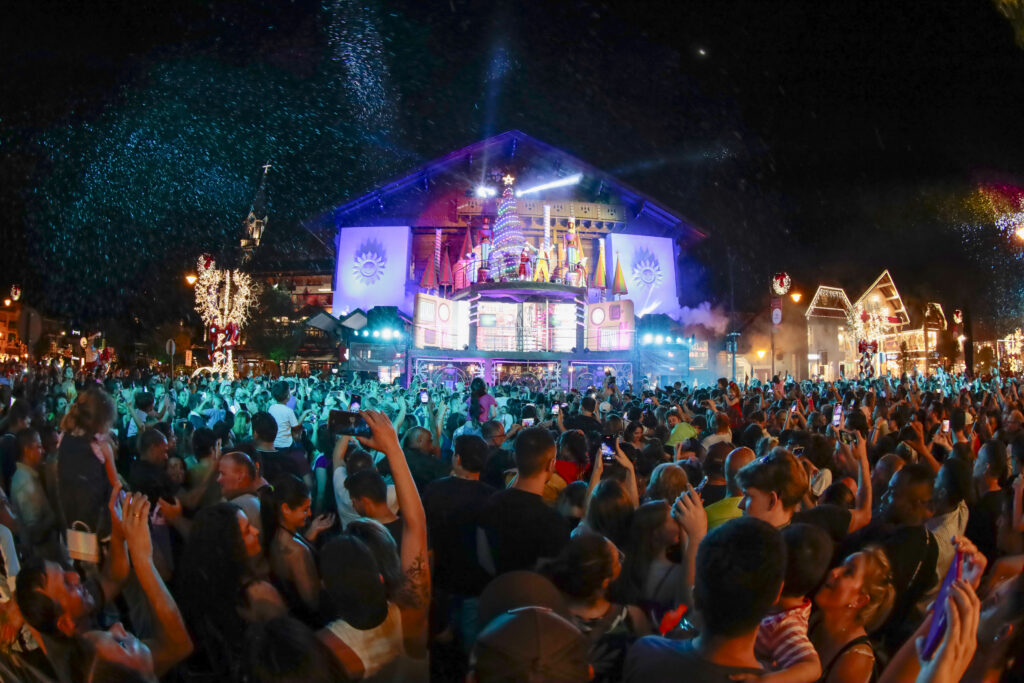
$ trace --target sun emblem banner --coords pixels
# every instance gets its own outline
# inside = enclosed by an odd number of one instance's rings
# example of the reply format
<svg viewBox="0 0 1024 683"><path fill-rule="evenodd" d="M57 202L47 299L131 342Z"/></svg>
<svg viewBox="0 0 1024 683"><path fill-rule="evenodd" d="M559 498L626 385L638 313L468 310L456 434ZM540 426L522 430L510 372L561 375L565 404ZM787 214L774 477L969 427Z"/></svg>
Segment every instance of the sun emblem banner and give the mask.
<svg viewBox="0 0 1024 683"><path fill-rule="evenodd" d="M385 226L381 227L346 227L339 230L333 310L334 315L343 315L357 308L365 310L375 306L396 306L406 308L406 284L410 245L410 230L408 226Z"/></svg>
<svg viewBox="0 0 1024 683"><path fill-rule="evenodd" d="M675 247L671 238L615 233L607 237L610 243L606 247L606 253L617 255L626 281L629 294L625 298L633 300L636 315L655 313L678 314L679 307L677 291ZM613 257L607 261L611 268L616 259Z"/></svg>

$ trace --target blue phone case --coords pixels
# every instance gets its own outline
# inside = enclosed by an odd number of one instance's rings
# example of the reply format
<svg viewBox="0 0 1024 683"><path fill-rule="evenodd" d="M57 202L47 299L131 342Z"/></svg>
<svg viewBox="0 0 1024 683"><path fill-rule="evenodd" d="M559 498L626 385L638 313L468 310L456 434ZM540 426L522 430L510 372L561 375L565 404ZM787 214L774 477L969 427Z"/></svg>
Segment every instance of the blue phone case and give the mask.
<svg viewBox="0 0 1024 683"><path fill-rule="evenodd" d="M963 556L961 552L957 551L943 581L933 607L933 617L922 653L925 659L930 660L942 639L947 626L947 620L945 608L953 582L961 578Z"/></svg>

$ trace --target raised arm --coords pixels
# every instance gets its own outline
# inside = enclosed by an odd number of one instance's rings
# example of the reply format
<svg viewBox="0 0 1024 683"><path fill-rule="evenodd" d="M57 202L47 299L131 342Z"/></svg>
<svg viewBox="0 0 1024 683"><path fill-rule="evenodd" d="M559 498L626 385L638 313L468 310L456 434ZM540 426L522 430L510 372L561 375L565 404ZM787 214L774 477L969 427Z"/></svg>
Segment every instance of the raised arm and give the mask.
<svg viewBox="0 0 1024 683"><path fill-rule="evenodd" d="M707 516L698 493L688 483L687 488L675 501L670 513L685 534L683 553L683 570L678 593L683 603L692 607L692 590L695 578L696 555L700 543L707 534Z"/></svg>
<svg viewBox="0 0 1024 683"><path fill-rule="evenodd" d="M149 523L150 504L145 495L133 494L128 503L124 524L125 536L137 579L156 623L156 637L145 640L152 654L156 676L162 676L193 652L193 645L180 612L154 565Z"/></svg>
<svg viewBox="0 0 1024 683"><path fill-rule="evenodd" d="M414 597L414 603L402 612L403 633L409 655L420 658L426 656L427 618L430 594L430 569L427 560L427 537L425 512L405 457L400 447L398 437L390 422L384 414L376 411L360 411L371 430L371 437L356 437L365 446L384 453L388 461L394 482L403 524L403 530L400 557L403 570Z"/></svg>
<svg viewBox="0 0 1024 683"><path fill-rule="evenodd" d="M119 595L122 587L130 571L130 566L125 541L123 522L122 497L122 487L120 481L113 487L108 504L111 521L111 533L109 549L105 564L98 580L106 601L111 602Z"/></svg>
<svg viewBox="0 0 1024 683"><path fill-rule="evenodd" d="M865 441L859 432L855 431L855 440L852 448L853 456L857 463L858 479L855 508L851 512L851 518L848 533L852 533L865 526L871 521L873 496L870 468Z"/></svg>
<svg viewBox="0 0 1024 683"><path fill-rule="evenodd" d="M1012 529L1018 532L1024 531L1024 499L1024 473L1020 473L1014 481L1012 486L1013 494L1012 517Z"/></svg>

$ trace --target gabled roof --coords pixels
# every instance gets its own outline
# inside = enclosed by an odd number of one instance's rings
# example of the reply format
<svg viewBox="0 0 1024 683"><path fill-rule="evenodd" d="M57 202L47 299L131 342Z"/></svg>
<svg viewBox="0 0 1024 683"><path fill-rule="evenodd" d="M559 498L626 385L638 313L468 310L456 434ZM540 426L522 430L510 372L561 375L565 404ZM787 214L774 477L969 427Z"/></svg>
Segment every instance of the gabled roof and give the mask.
<svg viewBox="0 0 1024 683"><path fill-rule="evenodd" d="M594 196L613 195L618 203L626 208L633 221L642 218L661 232L683 237L688 243L700 240L706 235L681 214L618 179L564 151L517 130L511 130L467 146L418 167L406 174L388 181L359 197L306 221L304 226L311 231L337 228L356 221L362 225L368 224L355 214L368 209L379 209L383 213L399 199L395 196L404 191L430 192L433 185L445 178L457 180L459 186L466 190L477 187L492 170L531 164L544 167L544 178L562 177L576 173L584 174L579 187ZM430 211L445 211L446 207L431 206ZM424 198L423 203L428 204L430 198Z"/></svg>
<svg viewBox="0 0 1024 683"><path fill-rule="evenodd" d="M824 286L819 286L812 299L805 313L805 317L832 318L846 320L853 307L843 289L838 287Z"/></svg>
<svg viewBox="0 0 1024 683"><path fill-rule="evenodd" d="M927 302L925 308L925 314L922 322L922 326L928 325L928 323L937 323L942 330L947 329L948 323L942 307L938 302Z"/></svg>
<svg viewBox="0 0 1024 683"><path fill-rule="evenodd" d="M338 319L328 313L323 308L318 307L310 311L305 324L328 333L336 334L340 334L341 324Z"/></svg>
<svg viewBox="0 0 1024 683"><path fill-rule="evenodd" d="M889 272L886 268L853 304L853 308L863 308L872 314L880 313L884 307L888 312L888 324L894 326L901 326L909 324L910 318Z"/></svg>
<svg viewBox="0 0 1024 683"><path fill-rule="evenodd" d="M368 320L365 312L360 309L356 309L349 314L341 316L340 321L341 325L347 328L355 330L359 330L366 326Z"/></svg>

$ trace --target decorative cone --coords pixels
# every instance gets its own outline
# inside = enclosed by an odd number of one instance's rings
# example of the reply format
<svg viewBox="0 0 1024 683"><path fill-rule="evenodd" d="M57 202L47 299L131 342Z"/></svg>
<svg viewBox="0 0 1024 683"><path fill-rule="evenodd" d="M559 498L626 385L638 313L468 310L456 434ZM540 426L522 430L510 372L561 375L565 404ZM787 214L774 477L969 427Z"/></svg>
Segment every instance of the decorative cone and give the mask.
<svg viewBox="0 0 1024 683"><path fill-rule="evenodd" d="M605 255L604 240L598 240L598 260L594 272L592 286L599 289L603 290L607 289L607 281Z"/></svg>
<svg viewBox="0 0 1024 683"><path fill-rule="evenodd" d="M618 253L616 253L615 271L612 291L614 295L623 295L628 294L628 291L624 277L622 273Z"/></svg>
<svg viewBox="0 0 1024 683"><path fill-rule="evenodd" d="M443 287L449 287L453 285L452 268L449 253L448 245L445 245L441 253L441 265L439 285Z"/></svg>
<svg viewBox="0 0 1024 683"><path fill-rule="evenodd" d="M467 225L462 244L460 254L459 253L460 259L468 258L472 256L474 246L473 243L471 231L472 229L470 225Z"/></svg>
<svg viewBox="0 0 1024 683"><path fill-rule="evenodd" d="M426 265L420 284L421 289L429 290L436 290L438 287L434 265L434 258L428 258Z"/></svg>

